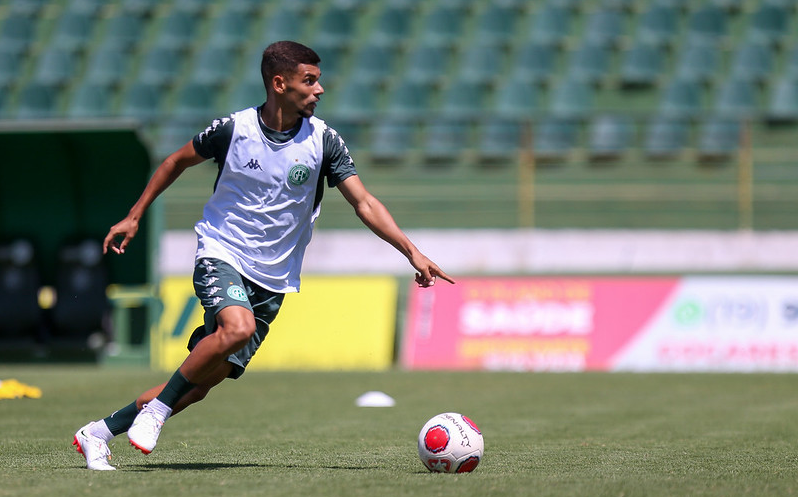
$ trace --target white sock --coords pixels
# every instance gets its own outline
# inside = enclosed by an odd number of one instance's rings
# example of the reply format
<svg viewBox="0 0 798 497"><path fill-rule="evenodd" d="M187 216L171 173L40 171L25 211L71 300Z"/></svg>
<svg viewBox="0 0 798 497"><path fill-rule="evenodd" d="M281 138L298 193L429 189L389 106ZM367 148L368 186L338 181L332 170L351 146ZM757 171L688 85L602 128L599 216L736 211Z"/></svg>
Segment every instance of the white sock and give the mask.
<svg viewBox="0 0 798 497"><path fill-rule="evenodd" d="M172 409L162 402L156 398L148 402L147 406L158 414L164 421L171 415Z"/></svg>
<svg viewBox="0 0 798 497"><path fill-rule="evenodd" d="M106 442L110 441L114 436L110 431L107 426L104 420L100 420L91 424L89 431L91 435L102 439Z"/></svg>

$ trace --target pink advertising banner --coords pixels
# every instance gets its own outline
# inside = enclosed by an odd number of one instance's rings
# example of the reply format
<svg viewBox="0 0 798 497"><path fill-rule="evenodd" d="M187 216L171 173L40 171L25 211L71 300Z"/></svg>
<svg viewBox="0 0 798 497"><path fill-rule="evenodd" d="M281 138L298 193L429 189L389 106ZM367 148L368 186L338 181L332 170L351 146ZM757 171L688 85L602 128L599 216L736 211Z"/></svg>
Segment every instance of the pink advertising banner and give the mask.
<svg viewBox="0 0 798 497"><path fill-rule="evenodd" d="M461 278L455 286L442 283L428 289L411 288L400 359L404 367L415 369L534 371L798 371L798 278L787 276L696 276L692 277L609 277Z"/></svg>

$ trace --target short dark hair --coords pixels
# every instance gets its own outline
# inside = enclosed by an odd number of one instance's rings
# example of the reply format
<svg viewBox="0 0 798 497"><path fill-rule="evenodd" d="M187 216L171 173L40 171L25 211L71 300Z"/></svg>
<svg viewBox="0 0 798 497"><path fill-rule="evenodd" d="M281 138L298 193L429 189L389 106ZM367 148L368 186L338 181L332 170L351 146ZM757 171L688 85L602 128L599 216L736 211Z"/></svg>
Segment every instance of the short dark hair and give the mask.
<svg viewBox="0 0 798 497"><path fill-rule="evenodd" d="M265 86L268 88L273 77L277 75L290 75L294 73L299 64L319 65L321 59L316 52L310 48L302 44L291 41L279 41L273 43L266 48L262 54L261 69L261 73Z"/></svg>

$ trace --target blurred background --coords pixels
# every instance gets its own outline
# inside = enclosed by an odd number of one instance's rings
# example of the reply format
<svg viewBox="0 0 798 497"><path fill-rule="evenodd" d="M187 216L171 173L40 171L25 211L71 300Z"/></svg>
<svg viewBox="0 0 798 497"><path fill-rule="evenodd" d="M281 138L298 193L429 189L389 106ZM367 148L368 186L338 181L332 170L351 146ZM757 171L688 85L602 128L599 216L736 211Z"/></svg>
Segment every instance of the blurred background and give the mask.
<svg viewBox="0 0 798 497"><path fill-rule="evenodd" d="M789 0L294 0L290 2L254 0L3 0L0 4L0 145L6 153L0 231L5 296L0 333L6 360L123 359L146 363L152 355L150 331L164 325L163 276L191 274L192 229L213 186L215 166L192 168L162 196L125 261L97 256L95 243L128 211L156 164L217 118L264 101L259 54L272 40L291 39L308 44L320 54L325 94L316 113L344 136L366 185L442 266L461 275L533 275L538 273L681 274L699 272L793 274L798 190L798 2ZM309 273L402 273L404 266L361 239L363 227L340 196L328 191L308 261ZM394 328L401 334L407 288L399 278Z"/></svg>

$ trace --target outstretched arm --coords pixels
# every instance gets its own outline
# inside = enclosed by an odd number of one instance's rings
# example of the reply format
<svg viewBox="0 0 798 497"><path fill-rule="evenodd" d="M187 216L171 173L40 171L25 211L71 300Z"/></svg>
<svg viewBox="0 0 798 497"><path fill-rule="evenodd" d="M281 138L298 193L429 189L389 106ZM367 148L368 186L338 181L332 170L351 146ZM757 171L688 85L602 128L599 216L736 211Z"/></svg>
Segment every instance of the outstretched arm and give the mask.
<svg viewBox="0 0 798 497"><path fill-rule="evenodd" d="M107 253L109 249L118 254L124 253L125 249L137 232L140 220L146 210L152 203L184 170L205 160L195 151L192 141L188 143L165 159L155 171L140 197L123 220L111 227L103 243L103 252Z"/></svg>
<svg viewBox="0 0 798 497"><path fill-rule="evenodd" d="M389 243L405 256L417 271L415 279L419 286L424 287L432 286L438 276L450 283L454 283L453 279L444 272L432 261L422 254L401 230L385 206L375 197L369 193L357 175L352 175L337 186L346 199L353 207L357 215L368 228L381 238Z"/></svg>

